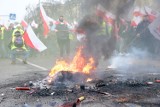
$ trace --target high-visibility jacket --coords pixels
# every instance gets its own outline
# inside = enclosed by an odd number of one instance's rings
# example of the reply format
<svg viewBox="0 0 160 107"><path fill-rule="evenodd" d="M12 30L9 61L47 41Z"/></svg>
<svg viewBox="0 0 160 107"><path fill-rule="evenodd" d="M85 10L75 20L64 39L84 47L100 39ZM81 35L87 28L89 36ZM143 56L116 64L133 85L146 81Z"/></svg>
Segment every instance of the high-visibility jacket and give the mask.
<svg viewBox="0 0 160 107"><path fill-rule="evenodd" d="M22 36L24 33L25 32L21 29L16 29L18 28L14 29L13 34L12 32L12 37L15 36L15 32L19 31L21 34Z"/></svg>
<svg viewBox="0 0 160 107"><path fill-rule="evenodd" d="M0 30L0 39L3 40L4 38L4 33L5 27L1 27Z"/></svg>
<svg viewBox="0 0 160 107"><path fill-rule="evenodd" d="M98 35L106 35L106 23L103 21L100 27L101 27L99 33L98 31Z"/></svg>
<svg viewBox="0 0 160 107"><path fill-rule="evenodd" d="M74 35L70 33L69 35L69 39L72 40L74 40Z"/></svg>
<svg viewBox="0 0 160 107"><path fill-rule="evenodd" d="M107 32L111 37L112 29L113 31L113 26L112 25L108 25L107 28Z"/></svg>
<svg viewBox="0 0 160 107"><path fill-rule="evenodd" d="M19 47L16 47L14 43L16 39L15 35L13 38L12 36L12 38L11 50L13 50ZM27 51L27 49L25 45L24 38L22 37L23 42L23 46L21 48Z"/></svg>

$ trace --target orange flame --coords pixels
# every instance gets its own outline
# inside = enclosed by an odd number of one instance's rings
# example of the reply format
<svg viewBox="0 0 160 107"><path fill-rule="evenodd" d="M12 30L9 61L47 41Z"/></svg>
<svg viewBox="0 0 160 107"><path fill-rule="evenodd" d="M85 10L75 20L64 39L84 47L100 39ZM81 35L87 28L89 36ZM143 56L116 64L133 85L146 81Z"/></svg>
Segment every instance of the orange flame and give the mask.
<svg viewBox="0 0 160 107"><path fill-rule="evenodd" d="M88 82L90 82L94 79L89 78L85 81Z"/></svg>
<svg viewBox="0 0 160 107"><path fill-rule="evenodd" d="M95 62L93 57L90 57L88 61L88 59L85 59L84 55L82 53L83 47L80 47L77 52L75 56L71 62L72 63L68 63L64 60L57 60L55 65L51 70L49 74L49 77L48 82L52 82L52 80L54 80L56 74L61 71L69 71L74 73L77 72L81 72L86 74L90 74L90 71L95 69L96 67L94 66Z"/></svg>

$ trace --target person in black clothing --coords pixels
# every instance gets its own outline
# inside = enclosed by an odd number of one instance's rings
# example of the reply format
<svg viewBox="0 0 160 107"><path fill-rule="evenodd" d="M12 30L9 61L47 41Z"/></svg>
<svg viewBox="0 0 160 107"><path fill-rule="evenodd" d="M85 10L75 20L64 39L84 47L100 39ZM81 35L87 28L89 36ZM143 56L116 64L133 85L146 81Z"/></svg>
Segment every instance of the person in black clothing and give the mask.
<svg viewBox="0 0 160 107"><path fill-rule="evenodd" d="M138 38L137 37L136 46L137 47L143 50L147 50L148 52L153 53L154 51L154 43L153 43L155 39L150 32L148 28L148 27L150 23L147 15L146 14L143 18L143 21L138 25L136 30Z"/></svg>
<svg viewBox="0 0 160 107"><path fill-rule="evenodd" d="M67 25L68 24L64 22L63 16L60 16L59 21L58 20L55 30L56 28L56 33L58 45L60 49L60 57L63 58L65 53L66 53L66 54L69 58L70 50L70 44L69 33L69 29Z"/></svg>

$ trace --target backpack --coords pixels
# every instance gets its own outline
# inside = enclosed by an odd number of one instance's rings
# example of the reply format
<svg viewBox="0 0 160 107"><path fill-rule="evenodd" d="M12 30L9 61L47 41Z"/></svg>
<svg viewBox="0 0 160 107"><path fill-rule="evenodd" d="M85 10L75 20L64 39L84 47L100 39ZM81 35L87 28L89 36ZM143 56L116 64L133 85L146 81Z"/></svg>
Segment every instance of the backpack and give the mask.
<svg viewBox="0 0 160 107"><path fill-rule="evenodd" d="M22 36L17 36L19 37L16 37L14 41L14 45L19 48L21 48L23 46L24 42Z"/></svg>

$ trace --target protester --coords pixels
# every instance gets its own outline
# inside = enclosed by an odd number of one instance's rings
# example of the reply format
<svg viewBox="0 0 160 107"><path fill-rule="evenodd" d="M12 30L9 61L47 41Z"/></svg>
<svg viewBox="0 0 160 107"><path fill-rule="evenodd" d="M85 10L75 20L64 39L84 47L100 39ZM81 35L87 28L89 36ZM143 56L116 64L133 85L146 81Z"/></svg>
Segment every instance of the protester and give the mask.
<svg viewBox="0 0 160 107"><path fill-rule="evenodd" d="M138 36L136 43L137 41L137 46L136 47L141 49L144 50L149 51L147 52L153 53L154 51L153 41L154 43L153 38L153 37L148 28L148 27L150 23L150 22L147 15L146 15L144 16L143 17L143 21L138 25L136 30L137 34L137 38Z"/></svg>
<svg viewBox="0 0 160 107"><path fill-rule="evenodd" d="M16 62L16 56L18 55L22 55L23 57L23 63L26 64L27 64L27 60L29 53L28 49L26 47L24 40L20 31L19 31L14 32L13 30L14 34L15 35L11 35L13 36L12 39L10 46L11 52L11 60L12 60L11 64L15 64Z"/></svg>
<svg viewBox="0 0 160 107"><path fill-rule="evenodd" d="M14 24L12 22L8 27L7 31L6 29L5 32L5 39L4 37L5 43L5 47L8 59L10 56L10 49L8 48L8 44L11 42L13 30L14 30Z"/></svg>
<svg viewBox="0 0 160 107"><path fill-rule="evenodd" d="M0 57L5 58L3 57L7 57L7 55L5 45L5 38L4 40L5 37L3 36L7 36L3 33L5 33L5 27L1 25L0 26Z"/></svg>
<svg viewBox="0 0 160 107"><path fill-rule="evenodd" d="M58 21L56 25L55 32L56 30L57 41L60 51L60 57L63 58L64 58L64 57L65 52L68 58L70 54L70 45L69 32L69 28L67 24L64 20L63 16L60 16Z"/></svg>

